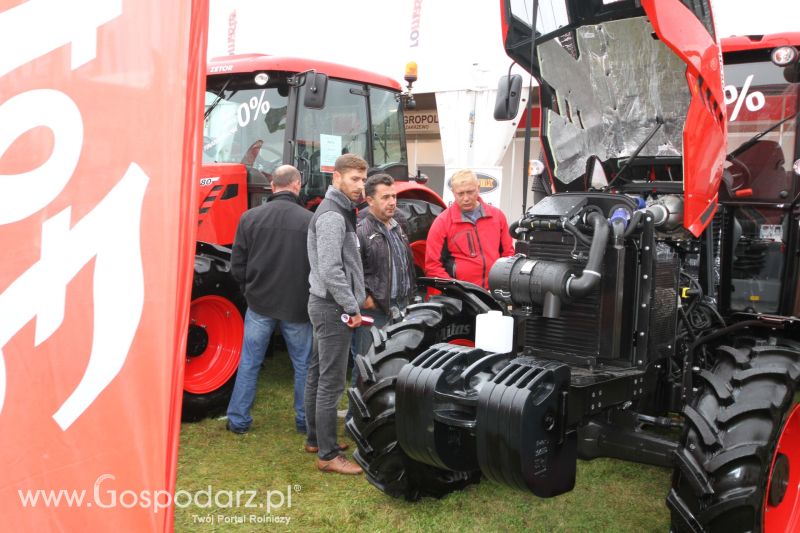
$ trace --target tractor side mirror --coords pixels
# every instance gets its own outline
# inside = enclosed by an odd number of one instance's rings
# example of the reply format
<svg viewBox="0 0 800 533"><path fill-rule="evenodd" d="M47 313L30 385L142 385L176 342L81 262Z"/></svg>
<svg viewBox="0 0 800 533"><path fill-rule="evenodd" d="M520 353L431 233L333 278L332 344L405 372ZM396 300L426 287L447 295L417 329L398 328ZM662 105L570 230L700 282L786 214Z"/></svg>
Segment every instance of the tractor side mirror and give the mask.
<svg viewBox="0 0 800 533"><path fill-rule="evenodd" d="M522 76L515 74L510 76L502 76L499 80L494 112L494 119L500 121L511 120L516 118L519 109L519 105L521 97L522 81Z"/></svg>
<svg viewBox="0 0 800 533"><path fill-rule="evenodd" d="M601 161L596 155L592 155L587 159L585 176L588 178L590 187L594 189L602 189L608 185L608 181L606 173Z"/></svg>
<svg viewBox="0 0 800 533"><path fill-rule="evenodd" d="M328 80L328 75L312 71L307 74L305 83L306 89L304 99L304 107L314 109L321 109L324 107Z"/></svg>

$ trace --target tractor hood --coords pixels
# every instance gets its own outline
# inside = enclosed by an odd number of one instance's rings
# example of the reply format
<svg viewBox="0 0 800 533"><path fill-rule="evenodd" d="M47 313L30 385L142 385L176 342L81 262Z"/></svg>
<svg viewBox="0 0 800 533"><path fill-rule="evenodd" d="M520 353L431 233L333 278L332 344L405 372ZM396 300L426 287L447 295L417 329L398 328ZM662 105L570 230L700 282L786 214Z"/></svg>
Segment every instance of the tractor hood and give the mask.
<svg viewBox="0 0 800 533"><path fill-rule="evenodd" d="M530 0L505 0L503 19L506 50L513 59L537 77L540 83L542 113L541 132L547 165L554 190L580 190L584 187L587 157L596 155L613 174L622 160L629 158L653 131L658 129L637 155L659 164L682 164L686 197L686 226L697 234L706 225L716 207L716 192L721 175L724 157L725 123L722 108L722 85L718 47L714 34L708 2L686 2L694 6L691 10L678 0L639 1L577 0L538 1L536 49L531 56L531 25L534 3ZM702 130L703 146L692 146L693 141Z"/></svg>

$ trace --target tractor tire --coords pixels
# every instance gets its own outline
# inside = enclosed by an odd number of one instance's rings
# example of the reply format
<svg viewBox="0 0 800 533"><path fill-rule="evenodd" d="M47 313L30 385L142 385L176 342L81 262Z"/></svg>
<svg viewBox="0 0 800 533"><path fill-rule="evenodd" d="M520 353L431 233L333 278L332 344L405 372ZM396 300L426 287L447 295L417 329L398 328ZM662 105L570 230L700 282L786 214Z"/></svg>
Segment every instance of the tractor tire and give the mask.
<svg viewBox="0 0 800 533"><path fill-rule="evenodd" d="M800 375L800 349L796 343L771 340L768 344L740 344L718 347L714 368L697 373L695 398L684 408L685 428L676 455L671 489L666 502L671 511L672 530L677 532L690 531L734 532L753 531L779 532L794 531L800 526L800 410L796 405L797 380Z"/></svg>
<svg viewBox="0 0 800 533"><path fill-rule="evenodd" d="M365 355L359 355L356 360L360 373L357 387L348 389L348 393L354 414L345 427L359 446L353 457L363 469L369 482L388 495L414 501L424 496L440 498L480 480L480 471L451 471L427 465L410 459L398 443L395 421L395 385L400 369L434 343L450 341L459 344L467 344L474 339L474 316L464 310L459 300L443 296L435 296L427 303L409 306L403 321L380 330L372 328L374 344Z"/></svg>
<svg viewBox="0 0 800 533"><path fill-rule="evenodd" d="M419 199L398 197L397 202L397 211L400 215L397 218L407 236L410 243L418 241L423 241L427 239L428 232L433 222L436 218L443 210L441 206Z"/></svg>
<svg viewBox="0 0 800 533"><path fill-rule="evenodd" d="M225 257L197 252L196 257L188 335L182 411L182 422L193 422L224 413L232 393L242 348L246 303L231 275L229 262Z"/></svg>

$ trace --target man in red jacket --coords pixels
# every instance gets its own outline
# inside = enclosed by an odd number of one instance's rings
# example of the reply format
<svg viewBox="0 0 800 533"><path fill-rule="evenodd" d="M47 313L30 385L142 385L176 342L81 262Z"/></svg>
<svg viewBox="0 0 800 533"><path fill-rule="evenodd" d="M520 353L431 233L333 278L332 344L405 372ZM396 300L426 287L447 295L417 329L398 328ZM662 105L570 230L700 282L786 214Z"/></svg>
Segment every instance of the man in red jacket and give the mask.
<svg viewBox="0 0 800 533"><path fill-rule="evenodd" d="M432 277L453 278L473 283L488 289L488 274L495 261L500 258L513 255L514 251L507 221L502 211L484 202L479 195L479 185L477 177L471 170L466 169L458 171L451 177L450 186L456 202L439 215L431 226L427 239L425 261L426 275Z"/></svg>

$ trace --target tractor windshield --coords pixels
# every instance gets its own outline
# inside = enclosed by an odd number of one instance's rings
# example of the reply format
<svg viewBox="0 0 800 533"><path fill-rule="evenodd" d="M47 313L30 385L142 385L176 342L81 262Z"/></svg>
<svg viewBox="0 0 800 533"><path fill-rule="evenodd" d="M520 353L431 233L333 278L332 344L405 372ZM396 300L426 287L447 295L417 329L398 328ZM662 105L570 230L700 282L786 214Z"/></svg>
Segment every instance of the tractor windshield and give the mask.
<svg viewBox="0 0 800 533"><path fill-rule="evenodd" d="M325 105L321 110L298 105L296 139L293 149L293 159L305 178L304 193L309 197L322 196L331 180L335 159L345 153L356 154L364 158L373 167L383 167L398 164L405 165L407 161L400 99L397 92L361 83L332 79L328 83ZM300 88L299 102L304 101L307 84Z"/></svg>
<svg viewBox="0 0 800 533"><path fill-rule="evenodd" d="M342 154L351 153L362 156L372 168L392 169L407 177L407 158L403 124L402 107L399 91L366 83L329 77L323 107L313 108L304 106L307 85L292 72L272 72L260 74L263 84L258 86L259 76L251 73L209 76L207 83L203 152L204 163L229 163L242 164L265 175L267 180L275 169L283 163L291 163L299 169L303 177L303 193L306 198L322 197L331 180L335 159Z"/></svg>
<svg viewBox="0 0 800 533"><path fill-rule="evenodd" d="M252 83L250 87L231 83L223 89L224 85L217 88L209 80L209 89L206 93L206 108L207 116L204 123L203 163L240 163L254 168L266 174L271 174L281 163L287 112L286 85L282 88L266 86L260 87Z"/></svg>
<svg viewBox="0 0 800 533"><path fill-rule="evenodd" d="M730 296L728 306L733 311L775 313L782 310L782 300L786 302L784 309L788 309L791 295L781 289L787 284L787 250L789 250L793 202L798 194L797 178L792 169L797 156L797 118L800 84L796 63L786 67L775 65L770 58L771 46L757 49L724 53L725 88L724 94L728 117L728 163L726 184L731 197L728 201L733 240L728 264L730 288L722 293Z"/></svg>
<svg viewBox="0 0 800 533"><path fill-rule="evenodd" d="M779 203L783 203L793 191L792 186L793 177L792 166L795 160L798 102L800 95L800 84L793 67L780 67L770 61L768 51L757 51L725 55L725 102L727 106L729 124L728 151L737 154L730 163L733 180L730 186L742 196ZM743 150L737 150L742 144L781 121L785 121Z"/></svg>

